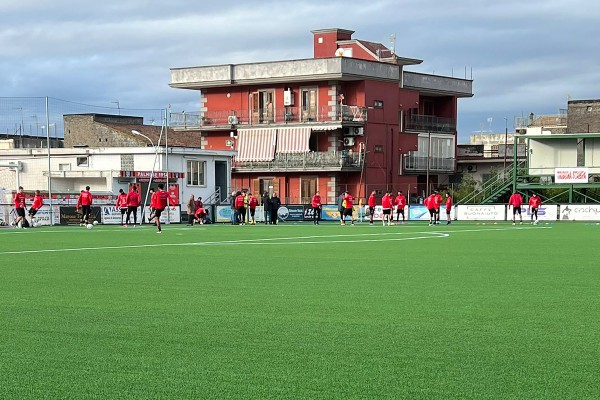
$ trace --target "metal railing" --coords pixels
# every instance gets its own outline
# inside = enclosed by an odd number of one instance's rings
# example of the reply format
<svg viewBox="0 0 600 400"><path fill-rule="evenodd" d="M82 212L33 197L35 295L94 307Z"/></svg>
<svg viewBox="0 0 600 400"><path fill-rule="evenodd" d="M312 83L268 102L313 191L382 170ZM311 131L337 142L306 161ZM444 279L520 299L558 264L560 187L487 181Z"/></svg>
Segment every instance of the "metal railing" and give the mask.
<svg viewBox="0 0 600 400"><path fill-rule="evenodd" d="M276 170L304 170L327 169L360 169L365 156L361 152L341 151L332 151L330 152L287 153L276 153L275 158L270 161L234 161L234 168L243 169L264 169L264 168Z"/></svg>
<svg viewBox="0 0 600 400"><path fill-rule="evenodd" d="M404 158L404 170L409 172L422 171L426 171L428 160L429 162L429 171L434 173L439 172L454 172L455 160L454 158L427 157L417 156L409 152Z"/></svg>
<svg viewBox="0 0 600 400"><path fill-rule="evenodd" d="M411 130L423 132L450 133L455 133L457 125L456 119L426 115L410 115L410 116L405 125L405 130Z"/></svg>
<svg viewBox="0 0 600 400"><path fill-rule="evenodd" d="M303 123L328 122L346 122L363 123L367 121L367 107L344 105L333 107L329 106L305 108L301 107L263 108L255 110L221 110L186 113L170 113L170 126L177 128L191 128L251 125L274 124Z"/></svg>

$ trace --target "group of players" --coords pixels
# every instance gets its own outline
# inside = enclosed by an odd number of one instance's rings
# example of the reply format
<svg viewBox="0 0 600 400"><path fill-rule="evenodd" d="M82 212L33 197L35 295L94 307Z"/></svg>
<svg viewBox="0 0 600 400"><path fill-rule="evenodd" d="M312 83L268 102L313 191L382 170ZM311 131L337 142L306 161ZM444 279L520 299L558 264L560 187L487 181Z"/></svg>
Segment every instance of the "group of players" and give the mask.
<svg viewBox="0 0 600 400"><path fill-rule="evenodd" d="M14 227L25 229L30 226L36 226L35 217L38 211L43 205L43 199L39 190L36 190L33 198L33 202L28 212L31 222L28 221L25 214L27 210L26 203L27 196L24 191L24 189L21 185L13 198L16 216L14 223ZM121 213L121 223L125 228L130 222L130 217L132 213L134 224L137 224L137 209L141 203L141 199L136 187L132 186L131 190L127 194L121 189L117 199L116 207L120 209ZM151 199L150 203L151 213L148 219L148 223L153 220L157 228L157 234L162 232L160 218L168 203L172 202L170 197L163 184L158 184L158 190L150 189ZM76 212L81 214L80 226L86 226L93 222L91 207L93 203L93 196L90 190L90 186L81 191L77 201Z"/></svg>
<svg viewBox="0 0 600 400"><path fill-rule="evenodd" d="M405 209L407 205L407 200L402 191L398 191L395 198L390 190L384 194L381 201L382 211L382 221L383 225L392 225L394 218L394 209L396 214L396 222L400 224L400 217L402 218L401 223L404 224L406 219L405 214ZM443 200L442 195L436 190L424 199L424 204L429 213L429 225L440 224L440 210ZM375 212L376 202L376 193L374 190L370 195L367 201L370 226L373 224L373 217ZM447 224L451 223L450 213L453 203L452 197L447 192L445 204L447 217Z"/></svg>

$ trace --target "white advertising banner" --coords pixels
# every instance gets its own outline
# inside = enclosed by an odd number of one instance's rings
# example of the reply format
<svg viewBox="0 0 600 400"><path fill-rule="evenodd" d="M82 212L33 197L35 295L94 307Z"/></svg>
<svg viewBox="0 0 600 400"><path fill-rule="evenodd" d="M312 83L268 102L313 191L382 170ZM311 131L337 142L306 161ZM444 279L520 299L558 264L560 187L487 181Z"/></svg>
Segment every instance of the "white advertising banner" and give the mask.
<svg viewBox="0 0 600 400"><path fill-rule="evenodd" d="M506 213L506 206L502 205L458 205L456 208L456 214L457 220L462 221L504 221Z"/></svg>
<svg viewBox="0 0 600 400"><path fill-rule="evenodd" d="M543 205L538 208L538 220L543 221L556 221L558 217L557 215L558 211L558 205ZM532 213L529 211L529 207L524 204L521 208L522 218L525 223L531 221ZM507 207L506 220L508 221L512 220L513 212L513 207ZM520 219L519 218L517 213L516 220Z"/></svg>
<svg viewBox="0 0 600 400"><path fill-rule="evenodd" d="M588 168L582 167L575 168L555 168L555 183L588 183Z"/></svg>
<svg viewBox="0 0 600 400"><path fill-rule="evenodd" d="M566 204L564 205L560 205L560 220L569 221L600 221L600 204L590 204L580 205Z"/></svg>
<svg viewBox="0 0 600 400"><path fill-rule="evenodd" d="M234 210L229 206L216 206L216 218L211 218L213 222L226 223L231 222L232 216ZM264 222L264 206L257 206L255 212L255 222Z"/></svg>
<svg viewBox="0 0 600 400"><path fill-rule="evenodd" d="M121 224L121 213L120 209L114 206L102 206L102 224ZM178 205L175 207L167 207L161 216L161 223L166 223L167 219L167 209L169 216L169 221L172 223L181 223L181 218ZM150 214L150 208L146 206L144 218L145 218L144 224L148 222L147 219ZM138 209L137 217L138 224L142 219L141 213L142 210L140 206ZM133 214L130 217L130 222L133 222Z"/></svg>
<svg viewBox="0 0 600 400"><path fill-rule="evenodd" d="M60 206L52 206L52 213L50 206L45 205L36 212L35 219L36 226L41 226L60 225Z"/></svg>

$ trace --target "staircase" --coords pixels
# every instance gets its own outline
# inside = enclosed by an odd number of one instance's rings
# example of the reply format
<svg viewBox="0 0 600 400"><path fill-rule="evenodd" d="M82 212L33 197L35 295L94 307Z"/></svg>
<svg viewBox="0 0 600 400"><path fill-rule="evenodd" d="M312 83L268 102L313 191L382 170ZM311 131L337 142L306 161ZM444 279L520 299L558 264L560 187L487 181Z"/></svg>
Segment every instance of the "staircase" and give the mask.
<svg viewBox="0 0 600 400"><path fill-rule="evenodd" d="M486 181L479 187L466 197L460 200L457 204L487 204L496 202L504 195L511 190L515 171L515 167L511 166L503 170L500 170L496 175ZM516 171L520 170L524 165L524 160L517 165Z"/></svg>

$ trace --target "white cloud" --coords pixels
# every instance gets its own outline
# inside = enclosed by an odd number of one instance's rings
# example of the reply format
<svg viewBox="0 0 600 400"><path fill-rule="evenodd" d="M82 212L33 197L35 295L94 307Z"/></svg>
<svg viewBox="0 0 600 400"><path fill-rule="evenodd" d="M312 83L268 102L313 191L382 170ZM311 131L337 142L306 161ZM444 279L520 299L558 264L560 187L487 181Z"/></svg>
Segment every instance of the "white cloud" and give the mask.
<svg viewBox="0 0 600 400"><path fill-rule="evenodd" d="M450 3L439 0L371 1L360 5L345 1L326 2L311 0L289 3L274 0L221 2L109 0L99 3L89 3L71 0L25 0L0 4L2 56L0 63L0 83L4 96L52 96L79 102L110 105L117 98L122 105L143 108L163 107L169 103L187 108L197 106L198 92L169 89L170 67L265 61L312 57L312 29L339 27L356 31L354 37L389 44L389 34L396 34L396 51L401 56L418 58L425 61L411 70L470 78L473 73L475 97L459 100L459 125L462 137L477 129L489 116L504 129L504 116L519 115L523 112L550 113L566 106L566 98L598 98L594 85L599 76L600 45L596 39L600 31L596 20L600 12L600 4L581 0L548 0L489 2L466 0Z"/></svg>

